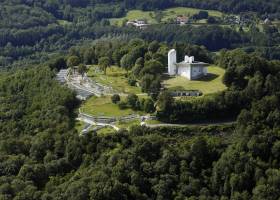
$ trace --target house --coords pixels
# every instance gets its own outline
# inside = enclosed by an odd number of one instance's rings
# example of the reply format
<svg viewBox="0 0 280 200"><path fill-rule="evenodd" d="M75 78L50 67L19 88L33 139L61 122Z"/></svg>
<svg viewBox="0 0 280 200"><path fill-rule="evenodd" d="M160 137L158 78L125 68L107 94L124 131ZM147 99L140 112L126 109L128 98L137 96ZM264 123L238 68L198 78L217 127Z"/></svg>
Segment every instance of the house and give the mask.
<svg viewBox="0 0 280 200"><path fill-rule="evenodd" d="M195 80L207 75L208 72L207 67L210 65L208 64L203 62L195 61L193 56L187 56L186 54L184 61L180 62L177 62L177 58L176 51L177 50L173 49L168 52L168 73L170 76L174 76L177 75L182 76L190 80Z"/></svg>
<svg viewBox="0 0 280 200"><path fill-rule="evenodd" d="M264 21L264 24L271 25L272 24L270 19L268 18L267 17Z"/></svg>
<svg viewBox="0 0 280 200"><path fill-rule="evenodd" d="M129 21L125 24L128 26L132 26L138 28L142 30L147 28L149 25L150 24L148 24L143 20L136 20L138 19L130 21Z"/></svg>
<svg viewBox="0 0 280 200"><path fill-rule="evenodd" d="M189 18L185 16L177 16L176 19L176 23L181 25L185 25L185 24L189 23Z"/></svg>

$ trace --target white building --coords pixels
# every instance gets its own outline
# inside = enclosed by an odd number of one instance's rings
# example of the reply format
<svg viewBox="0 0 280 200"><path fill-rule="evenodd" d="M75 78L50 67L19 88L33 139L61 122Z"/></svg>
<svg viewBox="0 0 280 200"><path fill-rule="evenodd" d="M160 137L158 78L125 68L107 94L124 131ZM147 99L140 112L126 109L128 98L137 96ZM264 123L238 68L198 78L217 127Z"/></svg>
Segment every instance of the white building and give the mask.
<svg viewBox="0 0 280 200"><path fill-rule="evenodd" d="M207 70L207 66L208 68L209 64L202 62L195 61L193 56L190 57L186 55L184 61L177 63L176 49L173 49L168 52L168 74L172 76L177 75L179 75L185 77L190 80L195 80L207 75L208 71Z"/></svg>
<svg viewBox="0 0 280 200"><path fill-rule="evenodd" d="M189 23L189 18L185 16L177 16L176 19L176 23L181 25L185 25L185 24Z"/></svg>
<svg viewBox="0 0 280 200"><path fill-rule="evenodd" d="M136 20L138 19L130 21L129 21L125 24L128 26L133 26L137 28L142 29L142 30L147 28L149 25L150 24L148 24L143 20Z"/></svg>

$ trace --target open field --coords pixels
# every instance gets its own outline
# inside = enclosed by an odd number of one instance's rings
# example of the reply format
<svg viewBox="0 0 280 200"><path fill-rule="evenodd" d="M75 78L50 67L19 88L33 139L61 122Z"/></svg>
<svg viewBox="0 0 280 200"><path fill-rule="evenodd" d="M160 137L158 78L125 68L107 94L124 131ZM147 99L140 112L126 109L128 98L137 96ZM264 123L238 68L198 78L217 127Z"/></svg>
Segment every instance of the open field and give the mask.
<svg viewBox="0 0 280 200"><path fill-rule="evenodd" d="M121 93L131 93L138 94L142 93L141 90L141 88L134 86L130 86L127 81L126 75L126 71L124 69L114 66L109 67L107 70L106 76L103 72L96 72L96 70L97 66L91 66L87 74L89 75L87 76L91 78L95 81L101 84L108 86L110 86L115 90Z"/></svg>
<svg viewBox="0 0 280 200"><path fill-rule="evenodd" d="M71 22L64 20L57 20L57 22L58 24L63 26L72 25L72 22Z"/></svg>
<svg viewBox="0 0 280 200"><path fill-rule="evenodd" d="M137 113L141 114L143 112L135 111L129 108L121 110L118 106L117 104L113 104L111 101L111 97L109 96L104 96L102 97L92 97L82 104L81 109L82 112L92 115L99 116L118 117L125 116L133 114L137 114ZM124 100L124 96L120 99Z"/></svg>
<svg viewBox="0 0 280 200"><path fill-rule="evenodd" d="M192 8L182 7L174 7L176 8L171 8L163 11L164 15L162 21L166 21L168 19L173 19L179 15L191 16L198 13L200 11L207 11L209 15L209 16L218 17L222 17L222 13L218 11L210 10L205 10Z"/></svg>
<svg viewBox="0 0 280 200"><path fill-rule="evenodd" d="M155 15L157 14L153 11L148 11L134 10L130 10L125 17L119 18L114 18L110 19L111 24L114 25L118 25L120 26L124 20L125 20L146 19L148 23L152 24L156 24L157 22L155 19ZM203 9L199 9L184 7L176 7L172 8L164 10L161 11L163 15L162 21L164 22L169 20L167 19L173 19L179 15L182 15L191 16L198 13L199 11L203 11L201 10ZM204 11L208 11L209 15L209 16L220 17L224 14L220 12L212 10L203 10Z"/></svg>
<svg viewBox="0 0 280 200"><path fill-rule="evenodd" d="M100 136L105 136L113 134L115 134L116 131L112 128L110 127L106 127L104 128L103 128L97 131L97 135Z"/></svg>
<svg viewBox="0 0 280 200"><path fill-rule="evenodd" d="M226 89L226 87L222 82L222 78L225 72L225 70L219 67L215 66L209 66L208 69L209 76L202 78L198 80L194 80L190 81L185 78L180 76L172 77L164 81L164 85L167 89L172 90L200 90L204 95L217 92L222 91Z"/></svg>
<svg viewBox="0 0 280 200"><path fill-rule="evenodd" d="M140 120L132 120L134 121L124 122L118 122L116 125L117 127L125 129L129 129L131 126L138 125L139 126L140 124Z"/></svg>

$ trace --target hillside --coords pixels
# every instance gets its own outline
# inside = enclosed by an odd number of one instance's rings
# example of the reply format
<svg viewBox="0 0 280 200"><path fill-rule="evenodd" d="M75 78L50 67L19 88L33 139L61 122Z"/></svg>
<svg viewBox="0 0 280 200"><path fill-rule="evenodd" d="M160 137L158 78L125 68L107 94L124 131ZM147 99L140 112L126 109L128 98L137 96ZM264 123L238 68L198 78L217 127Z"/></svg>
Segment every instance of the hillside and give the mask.
<svg viewBox="0 0 280 200"><path fill-rule="evenodd" d="M261 22L267 18L277 22L279 7L276 1L246 1L235 5L234 1L218 2L205 0L200 2L194 1L163 1L159 2L151 1L114 1L114 3L107 1L97 1L90 0L76 1L72 0L66 1L53 0L45 1L39 0L31 1L11 2L7 0L2 0L0 10L0 23L1 27L0 36L0 66L20 66L28 64L36 64L47 61L52 57L58 56L65 53L71 46L90 43L102 38L111 38L117 37L123 40L129 40L133 38L142 38L150 41L154 40L171 42L186 42L205 46L209 49L215 51L225 48L230 49L237 47L246 47L248 51L255 51L260 52L268 58L276 59L280 57L278 29L270 28L263 28ZM124 19L127 14L129 19L141 16L152 20L153 24L158 17L164 22L171 20L179 14L192 14L197 13L200 9L209 11L209 16L217 18L211 26L205 26L206 19L199 20L204 25L201 27L193 26L187 28L187 33L185 27L175 27L171 24L153 26L147 30L140 32L134 29L114 26L114 22L110 24L115 19ZM228 15L233 13L238 15L249 10L254 12L244 13L244 25L231 24L232 20L232 15L229 19L223 19L221 13ZM152 13L152 18L148 13ZM254 24L260 24L255 27ZM195 37L199 34L199 38Z"/></svg>
<svg viewBox="0 0 280 200"><path fill-rule="evenodd" d="M230 0L31 0L0 0L0 200L279 200L280 194L280 9L279 0L246 0L242 1ZM135 24L127 21L138 19Z"/></svg>

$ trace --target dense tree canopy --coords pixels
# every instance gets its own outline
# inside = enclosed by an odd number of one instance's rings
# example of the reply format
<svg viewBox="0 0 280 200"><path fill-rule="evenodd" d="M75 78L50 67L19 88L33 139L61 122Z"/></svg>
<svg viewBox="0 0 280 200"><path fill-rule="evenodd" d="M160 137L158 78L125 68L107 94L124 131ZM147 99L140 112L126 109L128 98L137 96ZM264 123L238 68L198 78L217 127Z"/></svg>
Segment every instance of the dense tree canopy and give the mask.
<svg viewBox="0 0 280 200"><path fill-rule="evenodd" d="M21 66L30 63L38 63L48 61L53 52L64 54L71 46L82 43L87 43L102 38L107 38L118 37L124 41L128 41L133 38L142 38L151 41L162 41L170 43L179 42L201 45L205 46L207 49L215 51L225 48L234 48L238 46L246 46L248 51L257 51L269 58L279 58L280 55L278 46L280 42L279 31L276 26L267 26L262 32L254 23L250 25L249 31L239 30L233 27L226 27L214 25L192 26L181 27L170 24L166 24L154 25L144 31L139 31L133 28L121 27L110 25L108 18L123 17L130 9L163 9L175 6L187 6L208 9L217 9L222 11L239 13L247 10L256 11L263 19L270 16L272 18L278 15L278 4L274 1L267 2L251 1L245 1L240 4L230 0L225 2L218 2L205 0L198 3L196 0L186 1L177 0L161 1L113 1L105 1L85 0L81 1L71 0L54 0L14 1L2 0L0 4L0 66ZM149 50L152 52L156 50L158 44L152 43ZM139 48L133 55L129 55L133 61L133 56L141 51ZM119 54L115 54L115 58L120 63ZM199 15L205 16L202 11Z"/></svg>
<svg viewBox="0 0 280 200"><path fill-rule="evenodd" d="M22 69L1 70L0 77L0 199L24 199L33 200L72 199L117 200L121 199L182 200L186 199L199 200L250 200L277 199L280 195L280 109L280 62L264 59L262 55L270 59L280 58L279 47L280 42L279 29L275 26L264 27L262 31L255 26L251 26L248 31L212 25L200 27L190 26L181 27L171 24L163 24L152 26L142 31L133 28L110 26L108 18L124 16L126 12L132 9L152 10L168 8L174 6L186 6L235 13L246 11L254 11L263 19L267 17L279 18L279 0L262 1L258 0L235 1L201 0L115 0L0 0L0 66L20 66ZM144 100L132 94L128 95L125 102L118 96L113 96L112 101L122 106L151 113L156 109L158 118L163 121L179 123L230 120L238 119L234 125L220 125L153 128L134 126L127 130L98 134L93 131L81 136L74 128L77 104L75 94L55 80L55 71L62 68L78 66L81 73L86 70L85 65L98 64L105 70L111 63L124 68L128 71L127 78L131 85L138 81L143 91L148 93L151 97ZM160 92L162 74L167 63L166 55L169 48L177 48L179 60L185 54L191 54L206 62L215 62L227 70L223 79L228 89L223 92L201 98L184 101L175 100L168 92ZM215 51L225 48L230 49L241 46L245 51L238 49L232 51L222 50L214 56L207 49ZM205 12L196 17L205 17ZM82 46L69 48L78 44Z"/></svg>
<svg viewBox="0 0 280 200"><path fill-rule="evenodd" d="M0 77L1 108L0 135L1 139L0 158L0 197L7 199L111 199L183 199L187 198L196 199L274 199L280 195L278 180L280 163L279 156L280 141L278 135L280 122L279 113L280 102L278 94L271 93L255 101L250 108L241 112L236 127L230 126L220 126L152 129L141 127L133 127L129 132L124 130L106 135L98 135L91 133L79 137L70 122L75 102L73 94L56 83L50 70L46 68L33 68L26 70L20 70L13 74L8 74ZM173 100L168 100L160 106L162 110L173 104Z"/></svg>

